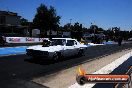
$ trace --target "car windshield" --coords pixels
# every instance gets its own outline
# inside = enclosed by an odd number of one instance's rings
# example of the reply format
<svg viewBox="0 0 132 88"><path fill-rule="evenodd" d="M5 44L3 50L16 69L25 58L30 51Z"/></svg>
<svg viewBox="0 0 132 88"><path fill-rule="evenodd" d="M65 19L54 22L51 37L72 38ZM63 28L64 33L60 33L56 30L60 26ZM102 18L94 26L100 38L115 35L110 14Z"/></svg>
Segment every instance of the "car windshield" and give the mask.
<svg viewBox="0 0 132 88"><path fill-rule="evenodd" d="M64 39L52 39L51 44L51 46L61 45L65 45L66 40Z"/></svg>

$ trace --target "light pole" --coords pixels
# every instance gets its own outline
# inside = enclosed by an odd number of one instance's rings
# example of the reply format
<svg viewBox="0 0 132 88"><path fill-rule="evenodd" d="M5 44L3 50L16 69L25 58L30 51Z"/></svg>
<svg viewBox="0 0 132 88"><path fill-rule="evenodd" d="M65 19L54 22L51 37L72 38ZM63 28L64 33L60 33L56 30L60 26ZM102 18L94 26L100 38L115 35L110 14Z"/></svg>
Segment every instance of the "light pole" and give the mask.
<svg viewBox="0 0 132 88"><path fill-rule="evenodd" d="M70 19L70 27L69 25L70 33L70 38L71 36L71 23L72 19Z"/></svg>

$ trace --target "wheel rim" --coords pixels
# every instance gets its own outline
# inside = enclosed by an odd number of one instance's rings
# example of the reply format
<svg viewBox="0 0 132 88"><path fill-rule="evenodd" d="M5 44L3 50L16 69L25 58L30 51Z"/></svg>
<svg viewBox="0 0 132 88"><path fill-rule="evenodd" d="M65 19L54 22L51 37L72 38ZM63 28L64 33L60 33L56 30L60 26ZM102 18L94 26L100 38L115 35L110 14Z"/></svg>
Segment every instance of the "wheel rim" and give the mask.
<svg viewBox="0 0 132 88"><path fill-rule="evenodd" d="M59 59L57 58L59 58L57 54L55 54L54 57L53 57L55 61Z"/></svg>
<svg viewBox="0 0 132 88"><path fill-rule="evenodd" d="M83 50L80 50L79 53L79 55L83 55Z"/></svg>

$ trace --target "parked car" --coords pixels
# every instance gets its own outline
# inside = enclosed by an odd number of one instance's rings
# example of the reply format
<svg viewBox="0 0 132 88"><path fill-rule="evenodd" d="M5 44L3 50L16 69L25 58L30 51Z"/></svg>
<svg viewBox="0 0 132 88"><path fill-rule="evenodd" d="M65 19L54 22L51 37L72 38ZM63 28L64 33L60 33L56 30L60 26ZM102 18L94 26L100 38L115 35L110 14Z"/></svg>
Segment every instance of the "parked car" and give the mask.
<svg viewBox="0 0 132 88"><path fill-rule="evenodd" d="M68 38L52 38L52 40L50 41L48 40L43 42L42 45L39 45L28 47L26 50L28 56L37 57L49 58L55 60L61 59L61 57L67 57L75 55L80 55L80 56L84 54L84 52L87 47L88 46L79 43L76 39Z"/></svg>

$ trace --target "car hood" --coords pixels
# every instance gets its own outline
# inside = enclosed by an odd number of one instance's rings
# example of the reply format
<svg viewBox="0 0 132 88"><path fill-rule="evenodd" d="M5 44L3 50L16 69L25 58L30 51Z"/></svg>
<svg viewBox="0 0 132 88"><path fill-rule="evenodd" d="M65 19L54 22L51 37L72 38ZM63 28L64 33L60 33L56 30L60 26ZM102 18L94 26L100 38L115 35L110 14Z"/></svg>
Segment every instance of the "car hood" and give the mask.
<svg viewBox="0 0 132 88"><path fill-rule="evenodd" d="M31 46L26 49L30 49L43 51L46 51L51 52L58 51L62 49L62 46L58 45L59 46L52 46L44 47L41 45L37 45L35 46Z"/></svg>
<svg viewBox="0 0 132 88"><path fill-rule="evenodd" d="M86 48L87 46L83 44L81 44L78 46Z"/></svg>

